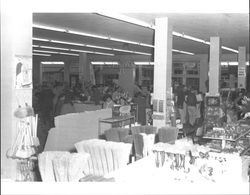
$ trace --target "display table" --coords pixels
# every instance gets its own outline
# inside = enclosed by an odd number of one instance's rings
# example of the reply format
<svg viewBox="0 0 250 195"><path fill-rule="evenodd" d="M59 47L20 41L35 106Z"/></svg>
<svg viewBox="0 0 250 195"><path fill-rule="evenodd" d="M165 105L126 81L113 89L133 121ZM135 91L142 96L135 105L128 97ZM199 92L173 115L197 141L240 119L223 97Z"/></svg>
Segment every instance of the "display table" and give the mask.
<svg viewBox="0 0 250 195"><path fill-rule="evenodd" d="M225 188L233 187L229 185L230 183L235 185L245 183L248 185L246 181L242 181L241 177L242 177L240 169L246 170L245 167L249 165L249 158L247 163L241 163L241 158L238 156L219 154L217 158L222 157L233 161L231 164L236 162L238 163L225 168L229 171L226 174L221 176L221 181L213 182L210 180L205 179L202 175L197 172L195 172L188 174L184 174L179 171L174 171L167 167L163 167L157 168L155 164L155 159L154 154L141 159L131 164L126 167L122 168L117 171L107 174L104 178L114 178L116 182L135 183L142 186L148 183L152 184L150 185L157 184L163 182L167 185L172 183L176 184L176 182L179 184L218 184L218 187ZM246 165L243 169L242 164ZM218 153L214 154L212 155L217 155Z"/></svg>
<svg viewBox="0 0 250 195"><path fill-rule="evenodd" d="M111 124L112 127L118 127L116 126L122 127L124 122L129 121L129 127L131 130L131 124L135 122L135 116L118 116L120 117L116 117L101 119L99 119L98 132L99 136L100 136L102 131L101 130L101 123L104 123Z"/></svg>

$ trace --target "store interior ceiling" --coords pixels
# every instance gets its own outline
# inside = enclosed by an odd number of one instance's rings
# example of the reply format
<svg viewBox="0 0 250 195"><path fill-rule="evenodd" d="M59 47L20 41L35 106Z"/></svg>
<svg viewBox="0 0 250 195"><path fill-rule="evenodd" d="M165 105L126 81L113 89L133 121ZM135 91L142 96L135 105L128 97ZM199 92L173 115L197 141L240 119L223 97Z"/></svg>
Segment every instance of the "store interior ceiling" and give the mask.
<svg viewBox="0 0 250 195"><path fill-rule="evenodd" d="M100 52L93 54L102 55L110 55L108 54L121 55L136 54L153 57L154 47L154 29L150 27L146 27L115 18L109 16L101 13L33 13L33 52L38 50L38 45L40 51L62 52L75 54L79 54L79 50L94 52ZM173 31L177 32L183 35L188 35L209 42L210 37L215 36L221 37L221 44L237 51L239 46L245 46L248 54L249 52L249 15L240 13L220 14L189 14L143 13L123 13L121 15L144 22L150 26L154 26L155 18L164 17L169 17L173 26ZM209 54L209 45L204 43L186 39L180 36L173 35L173 49L189 52L195 54ZM237 53L228 50L222 49L222 54L230 54ZM52 30L46 27L60 28ZM83 44L81 45L74 45L69 43ZM104 37L91 36L93 35L104 36ZM97 48L94 46L104 47L106 48ZM132 44L128 41L137 42ZM172 54L177 54L180 52L175 52ZM40 39L48 39L46 40L38 40ZM62 42L67 42L66 44Z"/></svg>

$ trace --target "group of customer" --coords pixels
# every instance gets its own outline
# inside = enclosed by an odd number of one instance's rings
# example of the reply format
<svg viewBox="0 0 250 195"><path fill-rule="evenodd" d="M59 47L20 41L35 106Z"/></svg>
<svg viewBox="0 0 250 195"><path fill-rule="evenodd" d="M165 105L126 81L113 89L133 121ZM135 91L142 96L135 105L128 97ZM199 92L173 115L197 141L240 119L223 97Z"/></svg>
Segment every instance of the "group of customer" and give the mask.
<svg viewBox="0 0 250 195"><path fill-rule="evenodd" d="M181 121L184 126L188 126L193 127L196 125L200 123L200 122L203 118L203 113L204 107L203 94L197 92L194 88L185 86L186 85L179 85L176 90L175 93L176 107L178 111Z"/></svg>

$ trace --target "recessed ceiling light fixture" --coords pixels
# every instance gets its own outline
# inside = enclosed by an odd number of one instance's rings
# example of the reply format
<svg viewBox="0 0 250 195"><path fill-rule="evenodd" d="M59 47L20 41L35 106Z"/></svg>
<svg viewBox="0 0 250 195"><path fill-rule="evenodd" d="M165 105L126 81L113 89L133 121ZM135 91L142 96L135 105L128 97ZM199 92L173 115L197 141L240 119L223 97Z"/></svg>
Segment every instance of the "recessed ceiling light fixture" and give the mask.
<svg viewBox="0 0 250 195"><path fill-rule="evenodd" d="M221 64L223 66L230 66L228 65L234 66L238 65L238 62L236 61L227 61L229 62L225 61L222 61ZM246 65L249 65L249 61L248 62L247 60Z"/></svg>
<svg viewBox="0 0 250 195"><path fill-rule="evenodd" d="M33 50L33 52L38 52L45 53L58 54L66 55L79 56L79 54L68 53L62 52L58 52L43 50Z"/></svg>
<svg viewBox="0 0 250 195"><path fill-rule="evenodd" d="M34 24L33 27L36 28L44 29L49 30L55 31L68 33L71 34L75 34L77 35L90 37L102 39L115 41L120 42L127 43L131 44L144 46L149 47L154 47L154 45L146 44L138 42L127 40L116 38L109 36L95 35L97 34L88 33L77 31L72 30L64 29L53 27L42 25L40 25Z"/></svg>
<svg viewBox="0 0 250 195"><path fill-rule="evenodd" d="M104 62L96 61L92 61L91 64L94 65L119 65L119 63L117 62Z"/></svg>
<svg viewBox="0 0 250 195"><path fill-rule="evenodd" d="M60 28L49 26L41 25L37 24L33 24L34 29L35 28L39 28L49 30L57 31L62 32L66 32L66 30L62 28Z"/></svg>
<svg viewBox="0 0 250 195"><path fill-rule="evenodd" d="M56 40L52 40L49 42L57 43L70 45L81 46L86 46L84 44L71 42L61 41Z"/></svg>
<svg viewBox="0 0 250 195"><path fill-rule="evenodd" d="M65 48L57 47L43 46L38 46L41 48L50 49L61 50L65 50L69 51L69 49Z"/></svg>
<svg viewBox="0 0 250 195"><path fill-rule="evenodd" d="M239 53L238 50L232 49L228 47L222 46L221 48L225 50L231 51L235 53Z"/></svg>
<svg viewBox="0 0 250 195"><path fill-rule="evenodd" d="M52 56L49 54L44 54L34 53L31 55L42 56Z"/></svg>
<svg viewBox="0 0 250 195"><path fill-rule="evenodd" d="M154 62L134 62L135 65L154 65Z"/></svg>
<svg viewBox="0 0 250 195"><path fill-rule="evenodd" d="M51 40L39 38L33 38L33 40L37 40L41 41L50 42L63 44L72 45L88 47L101 49L108 50L118 51L128 53L132 53L137 54L150 56L152 55L151 53L139 52L131 50L120 49L107 47L98 46L86 44L82 44L78 43L70 42L55 40ZM195 54L186 51L178 50L174 50L173 48L173 51L188 54L193 55ZM71 51L83 52L94 53L93 51L79 50L67 49ZM100 53L102 54L113 55L115 54L104 53ZM36 47L39 47L39 45L36 45ZM66 50L66 48L62 48L65 50ZM101 52L97 52L95 53L99 53ZM44 49L46 47L45 45ZM59 47L54 47L57 48ZM52 47L51 48L52 50Z"/></svg>
<svg viewBox="0 0 250 195"><path fill-rule="evenodd" d="M171 51L176 52L189 55L194 55L194 53L183 51L174 49Z"/></svg>
<svg viewBox="0 0 250 195"><path fill-rule="evenodd" d="M37 38L33 38L33 40L36 40L48 42L58 43L70 45L74 45L87 47L100 49L109 50L119 51L121 52L132 53L144 55L149 55L149 56L153 54L149 53L147 53L134 51L130 50L119 49L107 47L98 46L94 45L85 44L81 44L70 42L54 40L43 39ZM82 50L78 50L76 51L83 52L94 53L104 55L114 55L114 54L99 52L90 51ZM44 46L43 47L43 48L47 47L48 48L50 47ZM55 47L54 48L61 49L60 48L56 47ZM63 48L65 51L66 49L66 48ZM71 51L75 51L77 50L73 50ZM52 50L53 48L53 47L51 47ZM70 50L71 49L67 49L68 50ZM40 47L42 47L41 45Z"/></svg>
<svg viewBox="0 0 250 195"><path fill-rule="evenodd" d="M54 64L63 65L65 63L61 61L44 61L40 63L45 64Z"/></svg>
<svg viewBox="0 0 250 195"><path fill-rule="evenodd" d="M152 29L155 29L155 26L146 22L141 21L137 19L135 19L131 17L126 16L121 14L111 13L98 12L97 14L111 18L115 19L129 23L130 23L141 26ZM183 38L197 42L202 43L208 45L210 45L210 42L205 40L200 39L192 36L186 35L183 33L181 33L173 31L172 35ZM221 48L225 50L232 51L230 52L238 53L238 51L234 49L223 46Z"/></svg>
<svg viewBox="0 0 250 195"><path fill-rule="evenodd" d="M116 19L121 21L125 21L125 22L140 26L146 27L147 28L154 29L154 25L153 24L149 24L145 22L129 17L121 14L113 13L98 12L97 14L100 15L107 17Z"/></svg>
<svg viewBox="0 0 250 195"><path fill-rule="evenodd" d="M67 55L75 56L79 56L79 54L68 53L62 52L58 52L58 54Z"/></svg>
<svg viewBox="0 0 250 195"><path fill-rule="evenodd" d="M50 53L55 54L59 52L57 52L44 50L33 50L33 52L37 52L46 53Z"/></svg>

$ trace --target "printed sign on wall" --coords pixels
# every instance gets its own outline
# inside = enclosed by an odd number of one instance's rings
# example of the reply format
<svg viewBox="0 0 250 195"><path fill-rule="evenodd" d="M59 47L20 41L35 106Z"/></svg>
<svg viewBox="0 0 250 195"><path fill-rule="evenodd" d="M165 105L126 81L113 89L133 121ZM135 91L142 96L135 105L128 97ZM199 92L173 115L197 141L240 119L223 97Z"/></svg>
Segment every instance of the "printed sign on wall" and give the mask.
<svg viewBox="0 0 250 195"><path fill-rule="evenodd" d="M18 89L31 89L32 87L32 60L31 56L23 56L19 55L15 57L16 75L15 88Z"/></svg>

